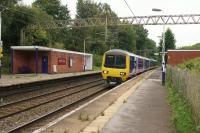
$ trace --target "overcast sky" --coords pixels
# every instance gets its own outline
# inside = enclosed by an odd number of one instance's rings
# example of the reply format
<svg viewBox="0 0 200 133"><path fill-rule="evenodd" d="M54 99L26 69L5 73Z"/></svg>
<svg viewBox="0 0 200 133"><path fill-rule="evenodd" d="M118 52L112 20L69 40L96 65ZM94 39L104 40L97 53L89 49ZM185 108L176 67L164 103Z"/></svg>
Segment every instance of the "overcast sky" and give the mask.
<svg viewBox="0 0 200 133"><path fill-rule="evenodd" d="M159 8L163 10L165 14L169 15L176 14L200 14L200 0L126 0L130 6L136 16L153 15L162 15L162 12L151 12L152 8ZM175 35L176 41L176 45L179 47L187 45L191 45L200 42L200 25L175 25L171 26L166 26L166 28L169 27ZM95 2L99 2L108 3L115 12L117 13L119 17L122 17L133 16L127 7L124 1L125 0L94 0ZM158 43L159 41L158 36L161 36L163 30L163 26L156 25L152 26L145 26L145 28L147 28L149 32L149 37ZM70 11L71 16L74 16L76 12L76 0L61 0L63 4L67 4ZM23 0L23 3L30 5L34 0Z"/></svg>

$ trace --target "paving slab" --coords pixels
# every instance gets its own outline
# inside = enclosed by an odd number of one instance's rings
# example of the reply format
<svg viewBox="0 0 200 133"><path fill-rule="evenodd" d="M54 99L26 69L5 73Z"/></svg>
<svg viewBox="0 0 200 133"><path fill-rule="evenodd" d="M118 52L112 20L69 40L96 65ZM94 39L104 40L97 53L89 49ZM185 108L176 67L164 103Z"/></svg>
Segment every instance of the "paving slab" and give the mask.
<svg viewBox="0 0 200 133"><path fill-rule="evenodd" d="M125 104L123 104L116 114L110 119L101 131L101 133L171 133L175 132L171 124L170 118L171 116L170 108L167 102L167 91L161 84L161 73L160 69L157 69L148 79L144 81L134 93L132 93Z"/></svg>

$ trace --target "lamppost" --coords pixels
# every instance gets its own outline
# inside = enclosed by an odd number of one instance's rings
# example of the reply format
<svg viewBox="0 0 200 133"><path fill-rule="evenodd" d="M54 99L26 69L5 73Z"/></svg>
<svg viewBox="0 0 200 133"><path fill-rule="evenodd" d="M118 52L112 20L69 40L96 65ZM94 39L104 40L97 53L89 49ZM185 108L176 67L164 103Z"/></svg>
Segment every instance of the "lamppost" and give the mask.
<svg viewBox="0 0 200 133"><path fill-rule="evenodd" d="M165 64L165 23L163 26L163 34L162 32L163 36L162 34L163 39L162 44L162 85L165 85L165 75L166 71ZM164 11L162 9L154 8L153 7L152 11L159 12L163 11L162 12L164 16Z"/></svg>

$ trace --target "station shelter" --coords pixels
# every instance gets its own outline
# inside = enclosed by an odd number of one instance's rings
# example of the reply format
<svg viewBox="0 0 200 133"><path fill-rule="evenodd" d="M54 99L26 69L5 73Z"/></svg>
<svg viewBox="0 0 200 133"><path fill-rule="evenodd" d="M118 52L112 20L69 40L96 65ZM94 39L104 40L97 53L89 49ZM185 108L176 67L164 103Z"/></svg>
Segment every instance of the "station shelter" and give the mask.
<svg viewBox="0 0 200 133"><path fill-rule="evenodd" d="M46 73L50 74L57 73L81 72L87 70L92 70L93 64L93 55L91 54L72 51L59 49L45 47L37 46L12 46L11 49L11 64L12 73L14 74L27 73Z"/></svg>
<svg viewBox="0 0 200 133"><path fill-rule="evenodd" d="M172 65L176 65L181 64L190 59L191 59L195 58L200 57L200 50L183 50L179 49L181 50L168 50L167 52L168 64Z"/></svg>

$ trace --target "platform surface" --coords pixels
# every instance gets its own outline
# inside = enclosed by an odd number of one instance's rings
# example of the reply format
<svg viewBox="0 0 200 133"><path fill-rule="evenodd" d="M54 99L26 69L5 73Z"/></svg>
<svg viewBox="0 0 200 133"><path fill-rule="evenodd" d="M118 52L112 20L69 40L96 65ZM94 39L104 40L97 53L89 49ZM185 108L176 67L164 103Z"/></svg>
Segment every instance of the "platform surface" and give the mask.
<svg viewBox="0 0 200 133"><path fill-rule="evenodd" d="M157 69L147 80L142 83L139 87L128 99L126 104L122 105L118 112L117 112L105 126L102 130L101 133L173 133L174 131L173 127L171 125L170 116L171 116L170 112L170 108L167 102L167 91L161 84L161 73L160 69Z"/></svg>
<svg viewBox="0 0 200 133"><path fill-rule="evenodd" d="M54 74L22 74L6 75L2 75L1 79L0 80L0 87L9 86L19 84L28 83L37 81L53 79L59 78L68 77L79 75L94 73L99 72L101 71L87 71L85 72L80 72L70 73Z"/></svg>

